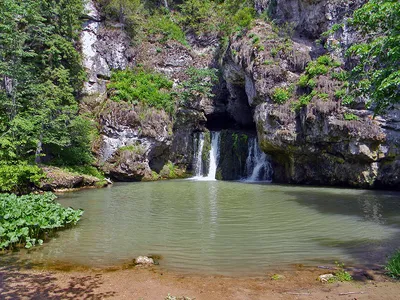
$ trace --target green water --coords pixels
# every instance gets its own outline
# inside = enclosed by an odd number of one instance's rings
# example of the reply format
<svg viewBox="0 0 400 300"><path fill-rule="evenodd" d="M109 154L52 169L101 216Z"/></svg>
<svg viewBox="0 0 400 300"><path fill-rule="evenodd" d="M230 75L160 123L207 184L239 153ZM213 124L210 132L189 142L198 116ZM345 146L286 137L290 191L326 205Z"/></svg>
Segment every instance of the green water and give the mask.
<svg viewBox="0 0 400 300"><path fill-rule="evenodd" d="M161 267L175 271L214 274L260 274L271 268L282 267L297 263L316 265L332 263L336 260L358 264L368 264L383 263L387 254L400 244L400 193L324 188L317 188L216 181L212 182L184 180L147 183L136 183L116 184L110 189L86 190L61 196L59 200L62 205L85 209L85 213L78 226L62 232L43 247L25 256L31 260L73 263L99 267L124 263L139 255L157 254L162 256Z"/></svg>

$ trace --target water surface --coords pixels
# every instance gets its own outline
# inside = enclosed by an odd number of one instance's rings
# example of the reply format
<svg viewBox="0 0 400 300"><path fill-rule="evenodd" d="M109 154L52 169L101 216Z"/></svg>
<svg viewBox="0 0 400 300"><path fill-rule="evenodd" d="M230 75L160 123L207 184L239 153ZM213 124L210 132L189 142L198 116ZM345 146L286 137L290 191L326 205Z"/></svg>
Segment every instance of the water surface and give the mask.
<svg viewBox="0 0 400 300"><path fill-rule="evenodd" d="M400 193L342 189L287 186L267 184L250 184L235 182L178 180L148 183L119 183L110 188L94 190L86 190L60 196L59 202L65 206L84 209L85 213L78 226L62 232L43 247L26 255L30 260L64 262L99 267L109 266L125 262L139 255L157 254L162 255L161 266L173 271L229 275L260 274L269 269L298 263L315 265L340 261L356 264L368 264L383 263L386 257L395 247L400 246Z"/></svg>

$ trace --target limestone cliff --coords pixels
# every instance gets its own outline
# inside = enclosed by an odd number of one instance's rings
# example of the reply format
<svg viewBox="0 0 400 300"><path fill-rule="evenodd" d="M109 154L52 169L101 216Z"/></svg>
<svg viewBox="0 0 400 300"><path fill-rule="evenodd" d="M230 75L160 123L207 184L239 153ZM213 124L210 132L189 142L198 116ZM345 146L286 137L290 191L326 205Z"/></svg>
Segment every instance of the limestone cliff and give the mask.
<svg viewBox="0 0 400 300"><path fill-rule="evenodd" d="M215 35L198 37L188 30L186 38L190 46L173 41L161 42L157 36L150 36L134 47L120 24L105 22L93 1L88 1L86 21L82 34L82 46L85 66L89 75L84 89L88 96L84 103L85 108L95 113L99 121L100 135L94 149L98 158L98 165L117 180L136 180L151 179L154 171L159 172L170 161L184 170L191 171L194 154L194 135L200 131L228 129L257 134L262 151L271 155L274 171L274 181L326 185L346 185L369 188L400 188L400 109L396 108L386 115L374 117L373 112L366 109L365 99L357 99L357 105L344 106L334 93L343 88L343 82L335 75L351 68L352 62L344 57L345 50L359 38L357 32L346 26L325 38L328 50L316 42L323 33L349 16L366 1L328 0L255 0L255 8L261 17L257 19L251 30L238 32L230 37L227 49L222 49ZM216 97L201 97L187 105L180 105L173 116L155 109L145 110L139 106L113 102L107 99L107 84L112 70L129 68L138 65L166 74L177 87L187 76L185 72L191 66L202 68L220 68L221 76L213 91ZM306 66L311 62L316 64L320 56L328 57L326 72L313 77L313 93L304 103L299 100L310 93L310 86L299 86L299 80L307 74ZM231 166L246 157L245 149L233 157L221 158L225 169L220 169L220 177L226 179L237 179L243 172L243 166ZM290 99L280 104L274 99L277 91L290 91ZM231 142L227 140L223 143L227 148Z"/></svg>

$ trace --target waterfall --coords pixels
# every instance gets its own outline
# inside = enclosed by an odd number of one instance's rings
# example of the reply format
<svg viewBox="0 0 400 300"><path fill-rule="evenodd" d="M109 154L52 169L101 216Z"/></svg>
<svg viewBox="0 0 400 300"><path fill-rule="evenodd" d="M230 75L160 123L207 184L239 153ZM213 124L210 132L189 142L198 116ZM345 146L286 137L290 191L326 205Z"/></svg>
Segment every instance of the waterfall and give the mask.
<svg viewBox="0 0 400 300"><path fill-rule="evenodd" d="M202 155L204 143L204 133L199 133L199 135L197 139L195 139L195 147L194 162L194 166L195 176L198 177L202 177L203 173L202 160Z"/></svg>
<svg viewBox="0 0 400 300"><path fill-rule="evenodd" d="M193 162L193 167L195 175L196 176L190 179L198 180L211 181L216 180L216 175L220 153L219 149L220 143L220 132L210 132L211 136L211 146L209 154L209 166L208 175L204 176L203 172L203 168L202 155L204 147L204 133L199 133L198 138L194 140L195 152Z"/></svg>
<svg viewBox="0 0 400 300"><path fill-rule="evenodd" d="M271 181L272 179L273 170L271 165L266 154L262 152L258 145L258 142L256 138L250 138L248 144L248 156L246 160L246 170L247 176L245 180L249 182L264 181Z"/></svg>
<svg viewBox="0 0 400 300"><path fill-rule="evenodd" d="M219 149L220 141L220 132L211 132L211 148L209 158L210 162L209 163L209 167L208 176L204 179L209 180L215 180L216 178L216 173L218 165L219 157L220 153Z"/></svg>

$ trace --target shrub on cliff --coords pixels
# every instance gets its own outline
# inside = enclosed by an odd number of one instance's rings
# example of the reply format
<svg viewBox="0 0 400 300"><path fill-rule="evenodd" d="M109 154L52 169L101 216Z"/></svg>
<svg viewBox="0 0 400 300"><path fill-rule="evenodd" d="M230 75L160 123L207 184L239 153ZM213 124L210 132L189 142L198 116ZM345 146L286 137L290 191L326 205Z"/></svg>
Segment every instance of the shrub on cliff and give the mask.
<svg viewBox="0 0 400 300"><path fill-rule="evenodd" d="M125 101L136 105L140 103L153 107L164 110L169 113L173 112L175 108L175 101L171 91L173 84L168 78L161 74L145 70L140 68L130 70L118 71L113 72L110 83L108 85L108 90L110 97L113 101Z"/></svg>
<svg viewBox="0 0 400 300"><path fill-rule="evenodd" d="M217 69L201 68L189 67L186 72L188 79L184 81L181 85L182 89L178 95L179 100L181 105L189 105L200 98L205 97L213 97L212 88L214 84L217 79Z"/></svg>

